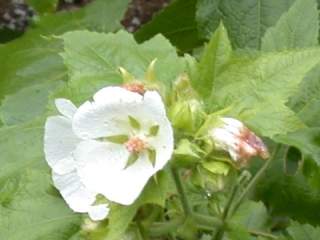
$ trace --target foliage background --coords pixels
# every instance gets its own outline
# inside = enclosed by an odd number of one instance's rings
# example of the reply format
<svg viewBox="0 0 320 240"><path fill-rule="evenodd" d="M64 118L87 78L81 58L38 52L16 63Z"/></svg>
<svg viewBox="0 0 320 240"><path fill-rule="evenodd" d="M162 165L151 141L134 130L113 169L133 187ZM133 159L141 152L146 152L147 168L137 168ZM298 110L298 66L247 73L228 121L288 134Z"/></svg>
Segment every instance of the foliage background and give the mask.
<svg viewBox="0 0 320 240"><path fill-rule="evenodd" d="M79 104L96 90L106 85L120 82L120 76L116 70L119 63L136 75L141 77L149 62L156 57L159 59L156 70L158 77L169 86L182 71L188 72L196 89L204 100L209 112L232 106L229 115L239 118L269 141L271 147L282 144L272 164L251 195L252 201L246 202L233 218L234 225L228 233L227 239L255 239L244 230L249 228L274 230L280 228L279 239L306 239L306 234L312 239L319 239L320 207L320 141L319 108L320 104L319 29L319 6L316 0L176 0L131 36L124 32L109 34L123 28L120 24L128 5L128 0L96 0L82 9L70 12L54 12L57 0L28 1L38 11L39 16L25 34L13 41L0 45L0 164L0 239L16 240L25 239L75 240L81 238L81 225L84 217L70 211L51 184L49 169L44 160L42 149L43 125L47 114L53 112L52 99L58 96L68 97ZM126 230L139 207L147 203L163 206L168 192L173 191L169 176L164 172L160 182L162 187L159 191L150 183L142 197L127 210L113 205L106 239L119 239ZM261 162L257 161L249 169L253 174L259 169ZM88 33L89 29L103 34ZM85 30L76 32L64 33L76 30ZM201 239L209 239L205 234ZM112 58L103 58L112 54Z"/></svg>

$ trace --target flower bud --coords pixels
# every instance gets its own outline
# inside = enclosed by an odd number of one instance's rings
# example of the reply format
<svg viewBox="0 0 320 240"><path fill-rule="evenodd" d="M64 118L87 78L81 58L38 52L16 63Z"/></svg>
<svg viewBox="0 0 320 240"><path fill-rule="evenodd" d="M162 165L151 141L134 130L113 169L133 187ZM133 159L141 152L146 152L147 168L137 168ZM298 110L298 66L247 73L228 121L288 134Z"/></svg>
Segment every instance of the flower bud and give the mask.
<svg viewBox="0 0 320 240"><path fill-rule="evenodd" d="M194 132L202 123L206 115L204 109L202 102L198 98L196 93L192 87L189 79L186 74L181 74L175 82L173 88L173 93L171 97L171 105L169 113L171 117L171 121L174 127L185 130L189 132Z"/></svg>
<svg viewBox="0 0 320 240"><path fill-rule="evenodd" d="M223 150L228 152L234 161L240 161L240 163L246 164L249 159L255 156L259 156L264 159L267 159L269 156L268 150L263 141L250 130L241 122L235 119L231 118L220 118L220 122L219 126L214 128L210 130L210 135L213 141L215 148L219 150Z"/></svg>
<svg viewBox="0 0 320 240"><path fill-rule="evenodd" d="M204 118L204 113L203 108L201 103L195 99L191 99L191 100L180 101L173 105L170 109L169 116L170 114L171 121L173 126L178 129L183 129L189 132L194 132L201 124Z"/></svg>

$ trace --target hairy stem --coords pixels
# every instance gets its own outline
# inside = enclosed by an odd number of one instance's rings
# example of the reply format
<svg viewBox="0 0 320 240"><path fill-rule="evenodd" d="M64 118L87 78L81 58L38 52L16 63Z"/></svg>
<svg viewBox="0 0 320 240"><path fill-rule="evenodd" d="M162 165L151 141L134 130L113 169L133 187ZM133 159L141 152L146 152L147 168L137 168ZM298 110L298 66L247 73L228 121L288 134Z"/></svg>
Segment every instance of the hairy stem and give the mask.
<svg viewBox="0 0 320 240"><path fill-rule="evenodd" d="M251 180L244 190L235 203L232 208L230 212L232 216L235 213L240 206L243 201L255 186L260 179L266 171L270 165L271 163L275 158L280 148L280 145L277 145L274 150L272 155L270 159L266 161L256 174Z"/></svg>

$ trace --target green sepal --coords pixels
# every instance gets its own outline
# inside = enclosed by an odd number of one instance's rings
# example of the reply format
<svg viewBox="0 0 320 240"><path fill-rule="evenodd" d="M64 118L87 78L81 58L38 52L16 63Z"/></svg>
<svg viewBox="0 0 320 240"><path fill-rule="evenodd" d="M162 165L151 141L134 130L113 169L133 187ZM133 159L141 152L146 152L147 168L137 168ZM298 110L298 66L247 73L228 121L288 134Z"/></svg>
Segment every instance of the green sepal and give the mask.
<svg viewBox="0 0 320 240"><path fill-rule="evenodd" d="M116 135L112 136L106 137L103 139L105 140L112 143L119 144L123 144L129 140L129 137L126 135Z"/></svg>
<svg viewBox="0 0 320 240"><path fill-rule="evenodd" d="M121 67L118 68L122 77L124 83L129 83L134 81L135 80L134 76L133 76L125 69Z"/></svg>
<svg viewBox="0 0 320 240"><path fill-rule="evenodd" d="M230 169L230 166L226 163L219 161L206 161L202 163L202 167L209 171L210 172L214 174L220 174L226 176L228 173Z"/></svg>
<svg viewBox="0 0 320 240"><path fill-rule="evenodd" d="M138 121L138 120L133 117L129 115L128 117L129 119L130 126L134 128L135 129L140 130L141 127L139 122Z"/></svg>
<svg viewBox="0 0 320 240"><path fill-rule="evenodd" d="M137 153L131 153L128 158L126 165L124 169L125 169L132 165L138 160L139 156Z"/></svg>
<svg viewBox="0 0 320 240"><path fill-rule="evenodd" d="M144 77L146 81L151 82L155 81L156 79L154 67L157 60L157 58L156 58L152 60L147 69L145 75L145 77Z"/></svg>
<svg viewBox="0 0 320 240"><path fill-rule="evenodd" d="M96 197L96 199L93 205L95 206L96 205L102 204L106 204L110 202L106 199L106 197L101 194L97 194Z"/></svg>
<svg viewBox="0 0 320 240"><path fill-rule="evenodd" d="M151 148L147 149L149 161L150 161L153 167L155 166L156 160L156 151L153 149L149 149Z"/></svg>
<svg viewBox="0 0 320 240"><path fill-rule="evenodd" d="M149 130L149 134L147 135L152 136L154 137L155 135L156 137L159 131L159 125L154 125L150 127Z"/></svg>
<svg viewBox="0 0 320 240"><path fill-rule="evenodd" d="M187 166L195 164L199 162L205 154L202 149L198 148L200 147L194 143L191 142L187 139L182 139L178 144L175 150L174 149L174 154L175 164L179 165L180 166Z"/></svg>

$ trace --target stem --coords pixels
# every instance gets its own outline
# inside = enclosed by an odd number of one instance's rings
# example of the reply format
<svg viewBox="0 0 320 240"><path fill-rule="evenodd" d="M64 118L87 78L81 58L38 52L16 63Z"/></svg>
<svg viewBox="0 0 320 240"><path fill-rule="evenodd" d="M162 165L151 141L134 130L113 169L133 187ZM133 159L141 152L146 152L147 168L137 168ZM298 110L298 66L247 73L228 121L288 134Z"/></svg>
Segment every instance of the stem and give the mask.
<svg viewBox="0 0 320 240"><path fill-rule="evenodd" d="M186 195L184 187L181 180L179 172L176 168L172 167L171 169L172 173L175 183L177 190L179 194L181 203L185 214L186 216L190 216L192 215L192 211Z"/></svg>
<svg viewBox="0 0 320 240"><path fill-rule="evenodd" d="M234 199L238 191L239 187L238 183L237 185L233 186L232 192L229 198L225 208L224 209L222 217L222 220L225 221L227 217L229 212Z"/></svg>
<svg viewBox="0 0 320 240"><path fill-rule="evenodd" d="M144 229L141 223L142 222L137 221L137 225L139 233L140 236L142 240L146 240L147 239L146 236Z"/></svg>
<svg viewBox="0 0 320 240"><path fill-rule="evenodd" d="M239 187L239 185L237 184L233 186L232 192L223 211L221 220L223 224L218 229L213 239L215 240L219 240L223 238L224 232L225 222L228 216L228 214L230 210L232 203L238 191Z"/></svg>
<svg viewBox="0 0 320 240"><path fill-rule="evenodd" d="M238 199L235 203L231 210L231 215L233 215L237 210L240 206L243 201L248 194L255 186L265 172L268 168L278 152L280 148L280 145L277 145L274 150L271 158L265 162L263 166L261 167L257 173L251 180Z"/></svg>
<svg viewBox="0 0 320 240"><path fill-rule="evenodd" d="M221 227L223 224L222 220L219 218L211 216L199 214L200 213L193 213L193 215L192 215L195 221L201 225L203 225L210 226L212 229L212 226L219 227Z"/></svg>
<svg viewBox="0 0 320 240"><path fill-rule="evenodd" d="M256 236L260 236L273 239L277 239L277 236L276 236L272 234L258 231L254 230L248 230L248 232L252 235Z"/></svg>
<svg viewBox="0 0 320 240"><path fill-rule="evenodd" d="M164 235L169 234L174 231L184 222L184 218L179 218L167 222L155 223L154 223L149 227L148 231L150 234L150 236L155 237L163 236Z"/></svg>

